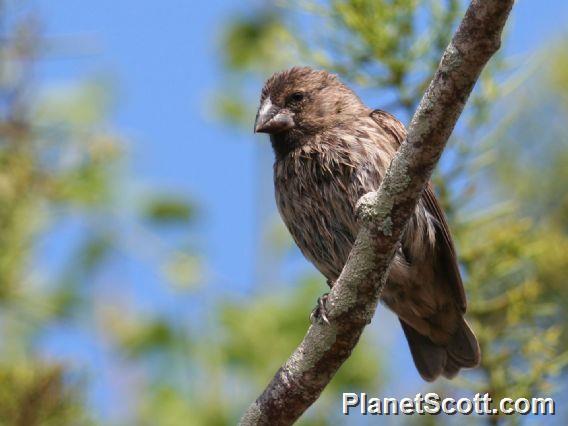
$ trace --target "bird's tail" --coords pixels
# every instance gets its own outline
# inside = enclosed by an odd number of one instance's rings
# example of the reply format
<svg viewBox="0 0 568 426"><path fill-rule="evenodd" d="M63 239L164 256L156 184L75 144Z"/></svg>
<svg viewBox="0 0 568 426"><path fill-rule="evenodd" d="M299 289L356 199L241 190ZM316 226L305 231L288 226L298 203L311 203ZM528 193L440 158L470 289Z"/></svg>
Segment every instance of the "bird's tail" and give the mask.
<svg viewBox="0 0 568 426"><path fill-rule="evenodd" d="M461 368L469 368L477 366L480 360L480 352L479 345L476 338L468 324L462 317L456 330L446 345L440 345L435 343L428 337L421 334L402 320L400 320L409 345L414 362L422 378L427 381L433 381L441 375L450 379L456 376Z"/></svg>

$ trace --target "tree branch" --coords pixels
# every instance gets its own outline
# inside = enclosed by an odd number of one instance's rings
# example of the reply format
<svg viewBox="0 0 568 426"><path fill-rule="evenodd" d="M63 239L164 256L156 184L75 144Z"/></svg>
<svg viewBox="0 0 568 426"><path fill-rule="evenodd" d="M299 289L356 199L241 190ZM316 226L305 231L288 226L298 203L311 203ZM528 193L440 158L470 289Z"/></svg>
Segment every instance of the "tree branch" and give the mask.
<svg viewBox="0 0 568 426"><path fill-rule="evenodd" d="M402 233L423 191L472 90L484 66L500 46L501 34L514 0L473 0L454 36L444 53L439 66L411 121L407 139L401 146L377 192L365 195L358 203L357 211L361 224L360 232L340 277L331 290L327 303L330 325L316 323L310 327L302 342L276 374L264 391L243 415L240 425L291 425L316 400L342 364L350 355L364 328L373 318L381 291L388 275L388 268Z"/></svg>

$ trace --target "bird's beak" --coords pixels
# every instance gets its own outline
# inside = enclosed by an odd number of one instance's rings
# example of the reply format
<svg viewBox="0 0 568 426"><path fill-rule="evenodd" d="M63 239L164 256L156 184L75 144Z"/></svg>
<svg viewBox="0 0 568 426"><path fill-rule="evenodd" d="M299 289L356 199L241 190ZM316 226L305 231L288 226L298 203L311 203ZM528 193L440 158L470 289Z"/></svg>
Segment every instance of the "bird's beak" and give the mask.
<svg viewBox="0 0 568 426"><path fill-rule="evenodd" d="M294 127L293 113L287 110L282 109L272 104L270 98L267 98L260 107L256 116L254 131L256 133L261 133L276 134Z"/></svg>

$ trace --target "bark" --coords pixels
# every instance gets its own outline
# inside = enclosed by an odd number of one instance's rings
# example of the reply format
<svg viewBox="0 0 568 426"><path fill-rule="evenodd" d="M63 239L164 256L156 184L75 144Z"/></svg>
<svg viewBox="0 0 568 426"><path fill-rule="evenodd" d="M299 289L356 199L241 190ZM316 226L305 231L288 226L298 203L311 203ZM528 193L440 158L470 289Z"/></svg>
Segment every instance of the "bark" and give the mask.
<svg viewBox="0 0 568 426"><path fill-rule="evenodd" d="M263 392L247 410L239 423L243 425L291 425L316 400L342 364L349 357L363 330L373 317L388 273L388 268L402 233L462 111L467 100L483 68L500 46L502 30L515 0L473 0L444 54L439 66L410 123L407 140L402 144L377 192L368 194L360 199L357 210L362 226L348 260L340 277L329 294L327 305L330 324L313 324L298 347L279 370Z"/></svg>

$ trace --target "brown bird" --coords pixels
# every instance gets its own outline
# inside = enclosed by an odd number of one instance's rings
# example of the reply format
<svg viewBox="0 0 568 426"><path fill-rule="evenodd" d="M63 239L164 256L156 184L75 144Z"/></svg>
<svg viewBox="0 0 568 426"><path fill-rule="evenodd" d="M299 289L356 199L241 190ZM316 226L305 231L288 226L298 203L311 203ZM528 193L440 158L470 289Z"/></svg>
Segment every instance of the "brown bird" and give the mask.
<svg viewBox="0 0 568 426"><path fill-rule="evenodd" d="M355 212L356 203L363 194L377 190L393 156L406 136L406 129L395 117L386 112L367 108L355 93L339 81L335 75L305 67L296 67L270 76L262 90L254 131L268 133L275 154L274 179L277 206L285 224L303 254L327 279L330 286L338 279L359 230ZM474 367L479 363L480 355L478 341L463 317L466 310L466 299L451 235L443 212L430 185L425 190L401 239L401 245L394 258L381 299L399 317L418 371L425 380L432 381L441 375L452 379L462 367Z"/></svg>

